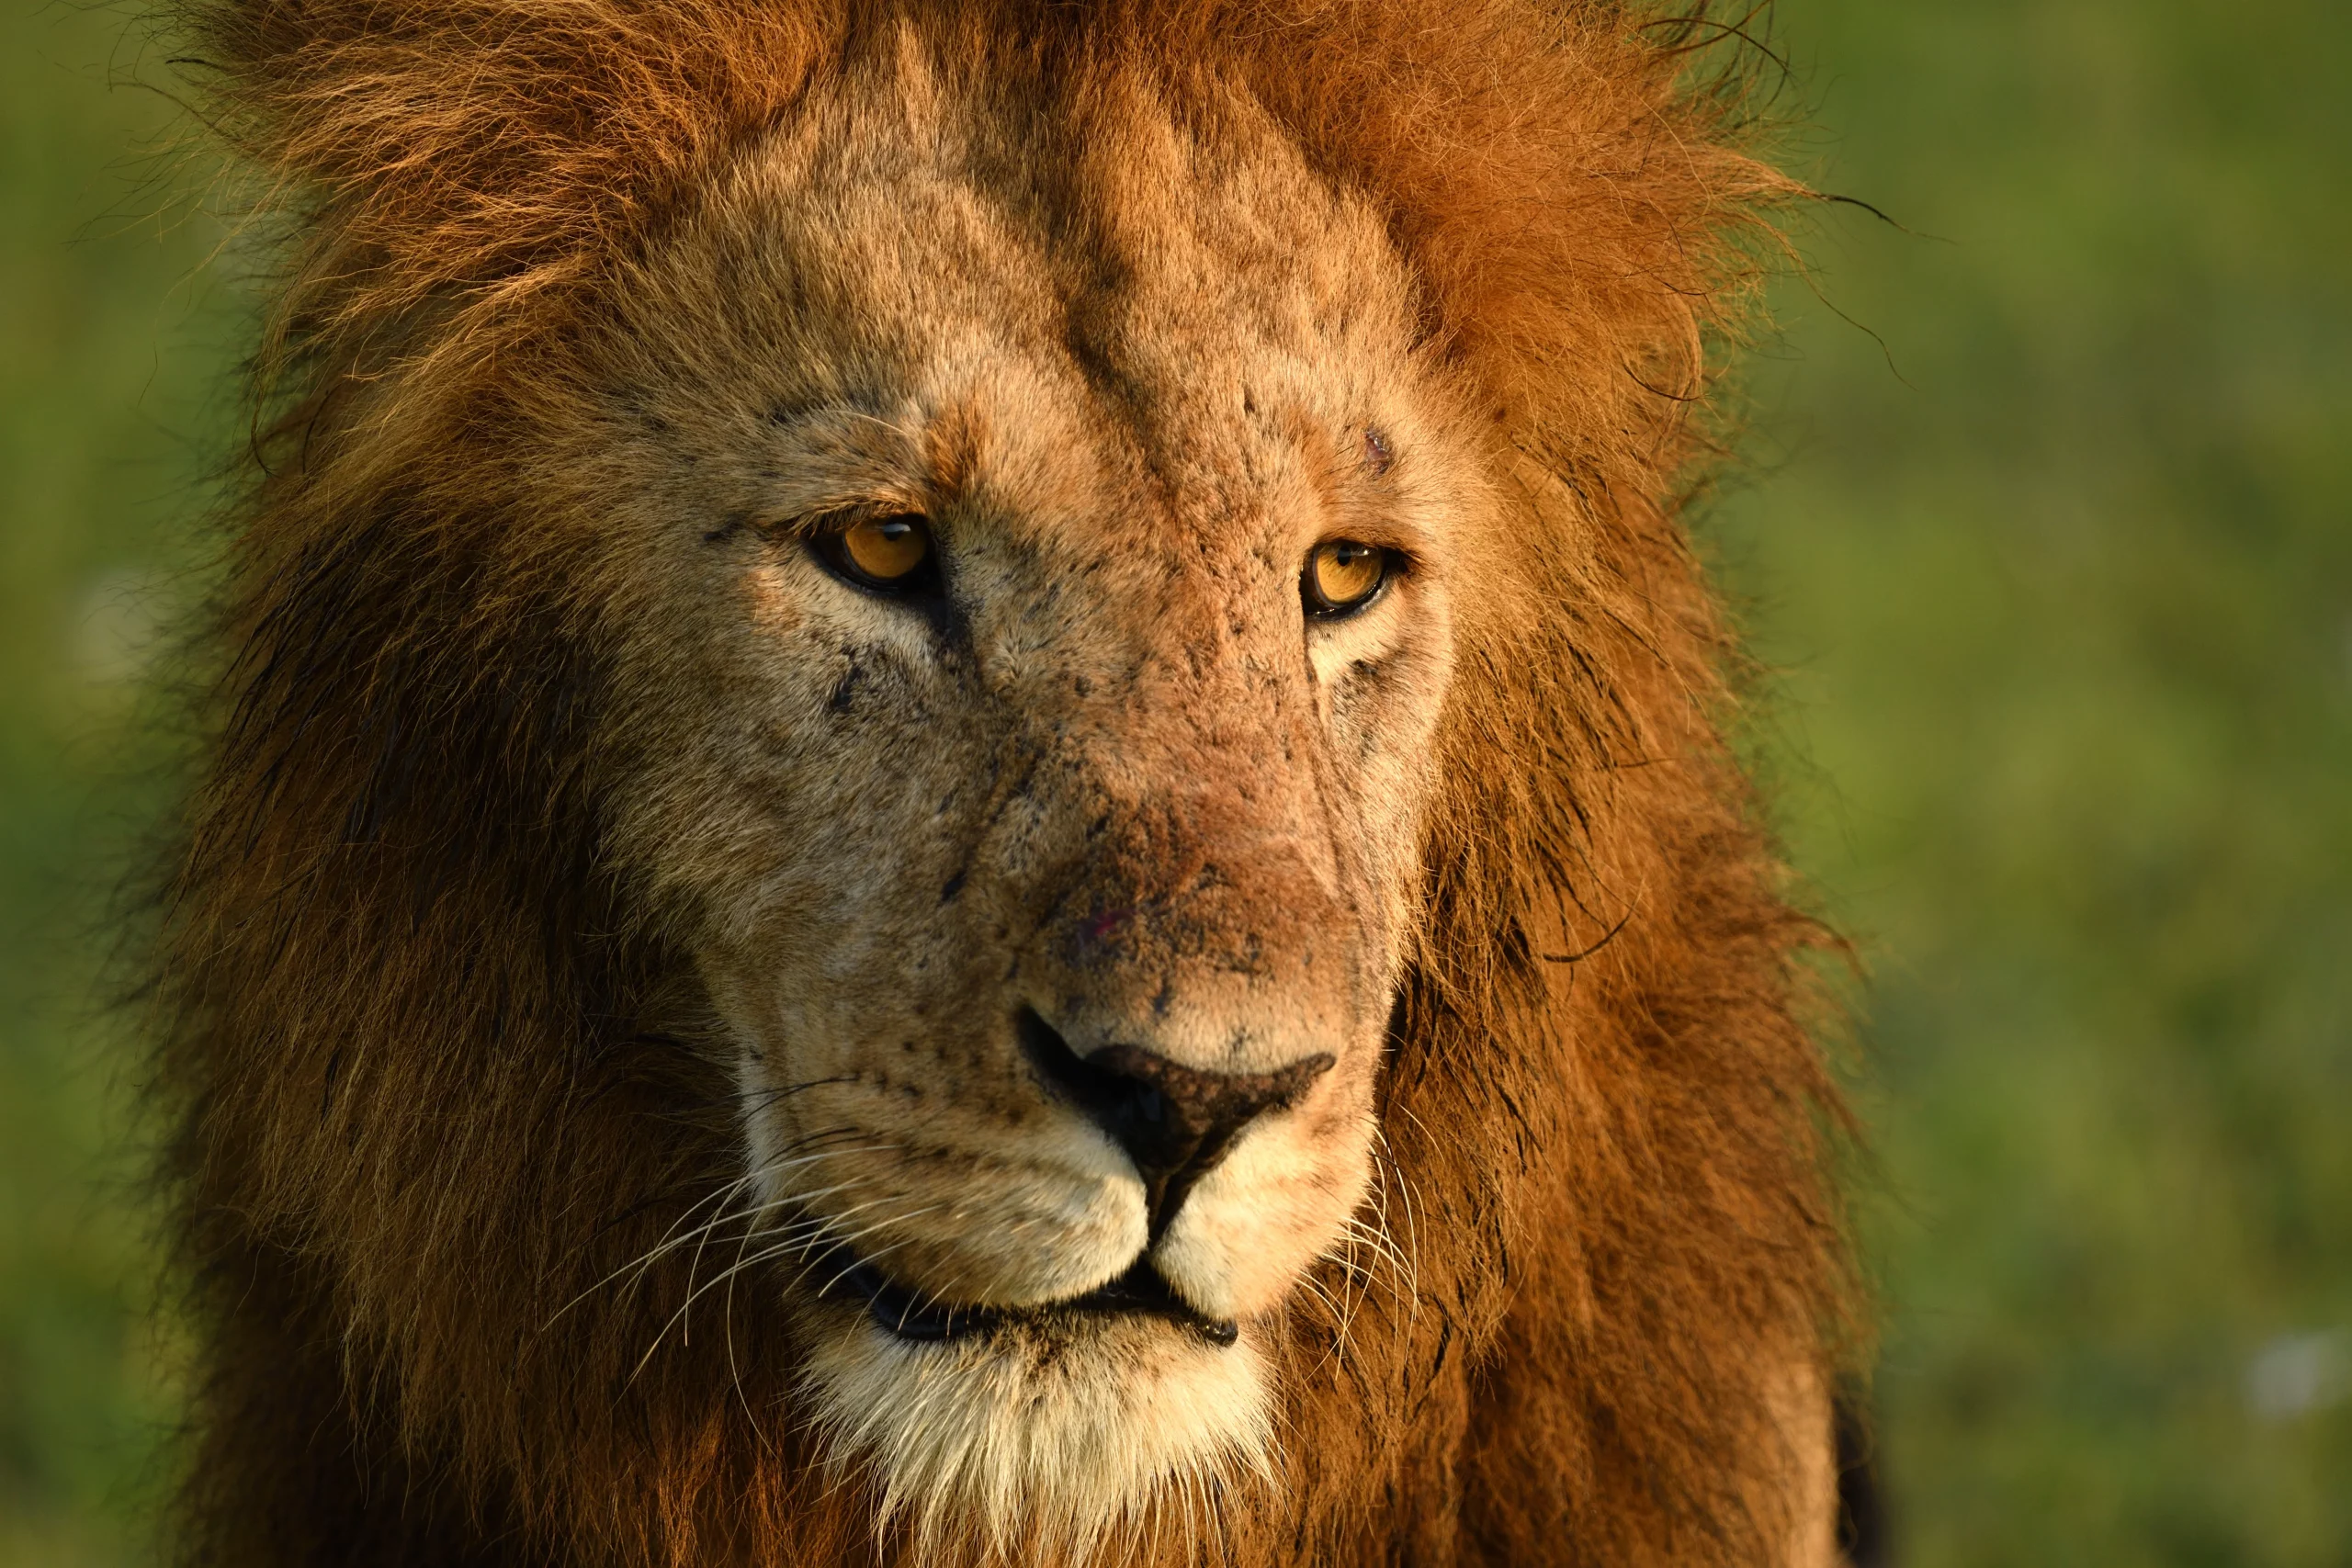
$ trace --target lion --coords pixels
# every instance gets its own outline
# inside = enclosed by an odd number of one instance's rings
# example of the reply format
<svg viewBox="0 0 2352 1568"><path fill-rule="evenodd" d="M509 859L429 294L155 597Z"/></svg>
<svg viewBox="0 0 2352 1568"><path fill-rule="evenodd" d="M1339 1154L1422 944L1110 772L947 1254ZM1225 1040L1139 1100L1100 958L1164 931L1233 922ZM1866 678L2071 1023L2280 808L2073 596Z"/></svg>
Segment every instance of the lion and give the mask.
<svg viewBox="0 0 2352 1568"><path fill-rule="evenodd" d="M1797 908L1727 744L1736 649L1677 517L1713 447L1710 395L1797 186L1749 152L1740 76L1702 63L1720 24L1617 0L197 0L182 17L204 103L280 227L246 481L231 505L200 763L162 902L153 1077L199 1360L175 1550L192 1564L1830 1563L1831 1401L1852 1316L1833 1165L1844 1127L1804 955L1827 940Z"/></svg>

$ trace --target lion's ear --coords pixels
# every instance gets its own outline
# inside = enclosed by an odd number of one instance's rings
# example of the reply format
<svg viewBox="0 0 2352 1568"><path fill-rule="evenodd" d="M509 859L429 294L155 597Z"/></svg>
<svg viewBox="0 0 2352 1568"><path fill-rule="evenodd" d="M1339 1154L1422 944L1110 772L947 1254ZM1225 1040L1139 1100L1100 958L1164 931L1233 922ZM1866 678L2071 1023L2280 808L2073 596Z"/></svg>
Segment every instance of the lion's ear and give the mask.
<svg viewBox="0 0 2352 1568"><path fill-rule="evenodd" d="M181 13L198 92L232 144L266 180L265 205L292 205L304 218L289 301L311 332L355 326L451 293L513 311L544 288L576 276L726 146L767 119L799 89L839 7L763 0L187 0Z"/></svg>

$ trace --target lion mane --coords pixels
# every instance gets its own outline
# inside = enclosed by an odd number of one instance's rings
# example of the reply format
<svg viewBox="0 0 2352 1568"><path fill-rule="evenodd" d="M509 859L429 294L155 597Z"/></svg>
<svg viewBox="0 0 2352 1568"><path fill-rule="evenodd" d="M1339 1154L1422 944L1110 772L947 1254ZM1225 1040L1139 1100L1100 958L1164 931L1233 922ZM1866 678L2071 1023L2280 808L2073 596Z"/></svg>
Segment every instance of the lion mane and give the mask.
<svg viewBox="0 0 2352 1568"><path fill-rule="evenodd" d="M1419 289L1419 331L1492 423L1486 457L1500 508L1540 547L1529 611L1478 619L1441 716L1421 900L1379 1082L1375 1265L1320 1264L1281 1349L1272 1473L1191 1489L1091 1554L1105 1563L1750 1563L1826 1560L1826 1395L1849 1310L1841 1216L1829 1173L1843 1116L1816 1043L1805 953L1823 934L1795 909L1724 735L1736 652L1677 519L1709 442L1708 393L1776 242L1770 213L1806 193L1750 153L1747 80L1706 64L1725 24L1618 0L196 0L179 17L209 119L245 163L282 237L246 479L231 508L202 759L163 901L153 1096L170 1120L175 1223L200 1351L176 1550L205 1564L978 1562L1023 1552L977 1529L912 1532L808 1411L792 1325L709 1285L718 1258L664 1247L741 1166L726 1076L664 1019L678 963L662 910L609 861L597 714L612 695L595 630L630 605L537 523L523 432L558 408L566 346L736 152L898 28L1048 118L1113 71L1147 82L1170 112L1236 94L1272 121L1322 178L1371 202Z"/></svg>

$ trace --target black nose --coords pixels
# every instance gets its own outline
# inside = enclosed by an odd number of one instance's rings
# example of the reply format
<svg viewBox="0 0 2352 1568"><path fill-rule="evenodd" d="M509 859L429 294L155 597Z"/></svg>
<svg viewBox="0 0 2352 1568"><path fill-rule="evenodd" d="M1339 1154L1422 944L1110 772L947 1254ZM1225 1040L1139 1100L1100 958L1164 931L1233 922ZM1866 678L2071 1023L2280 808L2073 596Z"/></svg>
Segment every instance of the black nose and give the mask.
<svg viewBox="0 0 2352 1568"><path fill-rule="evenodd" d="M1086 1112L1129 1156L1146 1186L1150 1238L1156 1243L1199 1179L1218 1164L1244 1126L1261 1114L1293 1104L1336 1060L1321 1052L1266 1073L1231 1074L1199 1070L1131 1044L1111 1044L1079 1056L1057 1032L1032 1010L1023 1009L1017 1023L1023 1049L1047 1081Z"/></svg>

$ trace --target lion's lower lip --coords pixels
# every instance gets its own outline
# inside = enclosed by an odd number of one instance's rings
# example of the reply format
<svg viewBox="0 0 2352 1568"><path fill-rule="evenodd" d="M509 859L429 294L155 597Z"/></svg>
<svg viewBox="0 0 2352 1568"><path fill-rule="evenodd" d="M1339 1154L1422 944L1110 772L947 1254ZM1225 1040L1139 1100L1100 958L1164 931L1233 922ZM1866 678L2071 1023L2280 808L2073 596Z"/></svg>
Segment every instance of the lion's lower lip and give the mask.
<svg viewBox="0 0 2352 1568"><path fill-rule="evenodd" d="M914 1342L935 1343L978 1336L1009 1322L1043 1320L1069 1313L1160 1316L1189 1329L1215 1346L1230 1346L1238 1338L1238 1325L1230 1320L1207 1317L1182 1300L1146 1258L1139 1259L1118 1279L1083 1295L1030 1309L949 1305L932 1301L888 1278L873 1265L839 1251L822 1265L826 1293L860 1301L876 1325L898 1337Z"/></svg>

